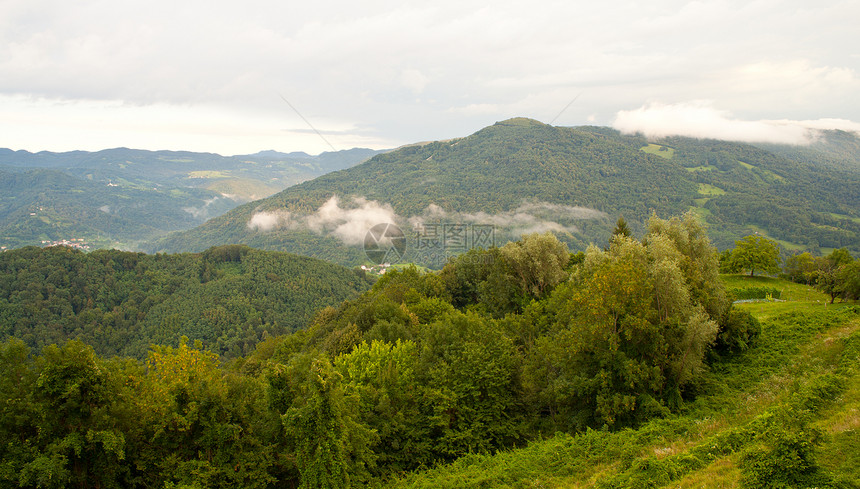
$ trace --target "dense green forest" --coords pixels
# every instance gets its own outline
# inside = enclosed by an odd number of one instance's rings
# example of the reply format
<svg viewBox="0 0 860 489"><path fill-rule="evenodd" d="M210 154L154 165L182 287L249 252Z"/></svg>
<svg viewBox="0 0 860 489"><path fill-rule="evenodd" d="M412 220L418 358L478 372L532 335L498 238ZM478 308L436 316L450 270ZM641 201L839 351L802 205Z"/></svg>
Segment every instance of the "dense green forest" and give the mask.
<svg viewBox="0 0 860 489"><path fill-rule="evenodd" d="M154 239L171 231L189 229L225 212L244 202L265 197L297 183L311 179L327 172L352 166L378 153L374 150L360 149L319 154L263 152L252 155L225 157L216 154L166 151L147 151L120 148L96 152L38 153L0 149L0 246L8 248L82 238L90 248L114 248L135 249L138 242Z"/></svg>
<svg viewBox="0 0 860 489"><path fill-rule="evenodd" d="M144 359L151 344L176 344L181 337L187 337L224 358L248 355L259 341L305 327L319 308L338 304L366 290L370 286L363 274L332 264L301 256L257 250L242 246L215 247L198 254L155 255L107 250L86 253L60 246L44 248L27 247L0 253L0 338L17 337L36 352L49 344L63 344L72 338L90 345L97 354L108 357L118 355Z"/></svg>
<svg viewBox="0 0 860 489"><path fill-rule="evenodd" d="M852 253L860 253L860 166L846 157L855 143L848 134L827 134L834 142L806 148L781 150L731 142L674 137L656 142L599 127L558 128L527 119L513 119L495 124L465 138L409 146L377 156L356 167L331 173L288 189L269 198L247 204L192 230L173 234L145 248L150 251L178 251L199 250L217 243L239 242L262 248L284 250L355 265L365 261L361 250L306 222L320 216L321 207L337 195L343 208L359 209L369 201L390 209L394 220L405 230L417 222L466 223L494 225L498 246L526 232L551 230L572 249L583 250L591 243L607 241L616 218L622 214L635 232L643 232L650 214L675 215L692 210L709 229L716 247L727 250L741 236L757 233L779 240L785 250L821 253L846 246ZM261 213L291 216L278 226L251 227L252 218Z"/></svg>
<svg viewBox="0 0 860 489"><path fill-rule="evenodd" d="M0 480L17 487L348 487L371 486L436 487L659 487L722 462L747 487L766 487L776 473L790 487L856 487L858 451L856 421L828 410L860 405L858 386L860 308L809 303L809 297L826 297L805 285L793 284L783 297L796 302L733 305L731 301L750 285L762 290L760 277L732 278L727 288L719 275L719 257L698 220L691 215L665 220L651 217L641 241L620 226L606 246L572 254L552 233L531 234L497 248L468 251L437 272L420 272L417 268L389 271L362 295L319 311L306 329L264 339L252 350L228 360L187 338L158 340L143 360L99 355L91 344L75 340L33 349L17 338L0 344L0 407L3 411ZM142 270L143 282L167 286L191 276L201 287L240 276L240 270L255 269L249 300L265 293L277 268L266 265L280 255L235 246L212 249L201 255L156 255L23 249L11 264L43 260L43 273L55 262L78 263L104 277L105 267L116 271L115 282L88 284L94 300L136 289L133 280L121 284L121 270ZM43 298L19 313L73 316L76 305L63 302L62 283L79 275L2 272L3 280L35 283L17 294ZM812 423L820 415L842 419L842 430L824 435ZM821 443L844 454L841 458L822 455Z"/></svg>

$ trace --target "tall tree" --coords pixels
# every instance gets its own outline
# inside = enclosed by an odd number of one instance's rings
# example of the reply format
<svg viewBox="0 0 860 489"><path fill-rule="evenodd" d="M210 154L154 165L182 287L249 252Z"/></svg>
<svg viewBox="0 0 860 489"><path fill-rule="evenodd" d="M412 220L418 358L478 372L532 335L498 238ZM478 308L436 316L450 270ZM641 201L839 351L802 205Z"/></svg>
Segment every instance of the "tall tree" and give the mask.
<svg viewBox="0 0 860 489"><path fill-rule="evenodd" d="M288 367L294 377L300 380L291 386L292 401L290 406L282 417L282 422L295 447L296 460L301 476L301 489L336 489L350 487L368 476L368 466L373 465L374 459L369 447L376 435L357 420L356 409L359 399L346 399L341 385L342 376L324 355L303 354L296 357Z"/></svg>
<svg viewBox="0 0 860 489"><path fill-rule="evenodd" d="M843 299L854 300L860 300L860 260L855 260L855 261L842 267L837 276L839 283L839 288L842 294Z"/></svg>
<svg viewBox="0 0 860 489"><path fill-rule="evenodd" d="M735 242L736 246L732 253L732 260L737 268L750 271L750 276L753 276L756 270L768 273L778 273L780 270L779 246L777 242L761 236L749 235Z"/></svg>
<svg viewBox="0 0 860 489"><path fill-rule="evenodd" d="M854 276L856 268L852 266L855 261L845 247L831 252L830 254L819 261L820 265L818 269L817 283L816 286L831 297L831 305L837 297L850 298L853 294L853 285L857 279Z"/></svg>
<svg viewBox="0 0 860 489"><path fill-rule="evenodd" d="M627 222L622 215L620 216L617 221L614 229L612 235L615 236L619 236L632 237L632 233L629 228Z"/></svg>
<svg viewBox="0 0 860 489"><path fill-rule="evenodd" d="M510 242L501 248L501 253L525 295L538 298L543 296L554 286L566 277L564 269L570 258L566 245L558 240L550 231L543 234L529 234L522 237L520 241Z"/></svg>

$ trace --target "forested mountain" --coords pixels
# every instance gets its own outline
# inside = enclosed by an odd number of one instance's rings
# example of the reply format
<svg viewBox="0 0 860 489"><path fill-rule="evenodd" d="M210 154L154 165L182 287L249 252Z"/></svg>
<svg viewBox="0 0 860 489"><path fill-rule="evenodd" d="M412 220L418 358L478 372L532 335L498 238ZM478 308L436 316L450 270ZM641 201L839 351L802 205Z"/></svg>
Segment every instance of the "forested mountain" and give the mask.
<svg viewBox="0 0 860 489"><path fill-rule="evenodd" d="M312 156L304 153L281 153L269 151L243 156L224 157L217 154L163 151L147 151L119 148L97 152L37 153L0 149L0 245L7 248L81 238L89 246L95 248L115 247L132 248L141 240L151 240L168 232L191 228L244 202L265 197L292 185L338 169L347 168L379 152L366 149L355 149Z"/></svg>
<svg viewBox="0 0 860 489"><path fill-rule="evenodd" d="M263 248L286 250L350 264L366 260L360 249L363 234L374 224L392 221L405 230L408 244L404 261L427 262L420 252L426 238L444 242L442 224L460 224L467 234L478 226L493 226L497 245L526 232L550 230L575 249L584 249L589 242L605 243L618 216L623 215L637 233L651 214L670 215L691 210L711 228L712 239L720 249L731 247L737 238L757 232L779 240L787 250L841 248L860 253L860 167L839 154L851 155L857 138L844 132L827 136L843 139L825 147L783 148L781 153L746 144L675 137L655 142L600 127L557 128L527 119L512 119L495 124L465 138L409 146L377 156L356 167L331 173L288 189L264 200L249 203L190 231L173 234L147 248L151 251L201 250L210 245L235 242ZM441 234L427 237L427 223ZM453 251L443 245L442 254Z"/></svg>
<svg viewBox="0 0 860 489"><path fill-rule="evenodd" d="M22 246L66 241L92 248L107 247L133 247L134 243L173 231L185 229L198 225L208 217L226 212L238 204L233 200L219 197L209 190L194 188L176 188L164 190L109 186L76 177L55 169L33 169L24 171L0 171L0 246L9 249Z"/></svg>
<svg viewBox="0 0 860 489"><path fill-rule="evenodd" d="M143 358L151 344L176 344L182 335L227 358L248 354L258 342L268 337L289 333L306 326L317 310L352 298L370 286L361 273L311 258L284 253L255 250L242 246L227 246L212 248L200 254L152 255L112 250L101 250L85 253L62 246L45 248L27 247L0 253L0 338L16 337L35 349L73 339L84 341L104 356L122 355Z"/></svg>
<svg viewBox="0 0 860 489"><path fill-rule="evenodd" d="M837 130L827 130L818 132L809 145L798 145L756 144L756 146L796 161L805 162L816 165L823 165L841 169L856 170L860 169L860 139L853 133Z"/></svg>

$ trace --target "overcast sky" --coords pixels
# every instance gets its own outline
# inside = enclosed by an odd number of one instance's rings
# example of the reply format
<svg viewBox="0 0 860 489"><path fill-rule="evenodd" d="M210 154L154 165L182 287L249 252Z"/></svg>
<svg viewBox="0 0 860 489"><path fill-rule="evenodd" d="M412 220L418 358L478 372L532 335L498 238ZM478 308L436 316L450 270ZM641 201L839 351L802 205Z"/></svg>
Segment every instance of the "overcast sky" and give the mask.
<svg viewBox="0 0 860 489"><path fill-rule="evenodd" d="M0 5L0 147L35 151L96 150L115 147L209 151L231 156L265 150L318 152L355 147L387 148L406 143L464 136L500 120L521 115L557 125L605 125L657 135L684 131L735 139L802 140L805 127L836 127L858 131L860 118L860 1L748 1L551 2L442 0L415 2L362 1L82 0L1 0Z"/></svg>

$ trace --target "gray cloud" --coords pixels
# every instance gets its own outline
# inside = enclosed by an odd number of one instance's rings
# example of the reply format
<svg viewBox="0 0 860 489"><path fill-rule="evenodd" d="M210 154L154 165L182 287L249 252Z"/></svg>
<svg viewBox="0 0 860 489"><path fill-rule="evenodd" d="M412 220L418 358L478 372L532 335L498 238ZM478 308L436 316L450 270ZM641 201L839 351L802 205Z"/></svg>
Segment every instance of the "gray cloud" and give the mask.
<svg viewBox="0 0 860 489"><path fill-rule="evenodd" d="M654 101L670 104L705 98L742 120L816 120L826 118L860 120L859 58L855 54L858 2L709 2L662 0L633 8L619 8L611 3L551 2L532 4L503 0L489 6L479 1L401 2L321 2L300 4L257 1L240 5L222 0L177 2L162 0L120 2L15 0L0 3L0 108L6 116L0 123L0 146L35 150L94 149L123 146L157 149L192 149L241 155L264 149L323 151L330 148L314 134L284 128L308 129L279 96L289 99L338 149L355 146L390 147L415 141L462 136L501 119L521 115L549 122L578 92L583 94L556 122L563 125L610 124L617 113Z"/></svg>

